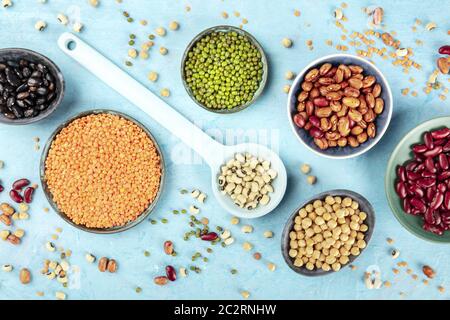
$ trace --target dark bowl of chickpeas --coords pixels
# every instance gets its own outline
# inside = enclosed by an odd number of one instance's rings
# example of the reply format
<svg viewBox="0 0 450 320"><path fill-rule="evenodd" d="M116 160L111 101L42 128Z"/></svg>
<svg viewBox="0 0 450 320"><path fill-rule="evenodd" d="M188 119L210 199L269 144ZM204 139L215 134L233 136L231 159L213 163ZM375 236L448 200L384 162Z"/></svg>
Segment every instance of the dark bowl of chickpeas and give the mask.
<svg viewBox="0 0 450 320"><path fill-rule="evenodd" d="M314 196L305 201L289 218L284 228L281 239L281 246L283 257L290 268L301 275L310 276L319 276L333 273L350 264L362 253L367 246L371 238L375 224L375 212L368 200L361 195L352 191L339 189L324 192Z"/></svg>

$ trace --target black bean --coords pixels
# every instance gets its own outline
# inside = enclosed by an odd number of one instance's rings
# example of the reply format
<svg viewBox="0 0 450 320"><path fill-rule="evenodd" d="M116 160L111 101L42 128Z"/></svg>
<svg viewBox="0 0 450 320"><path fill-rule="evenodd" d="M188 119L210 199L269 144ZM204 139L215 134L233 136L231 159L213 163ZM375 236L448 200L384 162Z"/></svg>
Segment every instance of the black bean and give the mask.
<svg viewBox="0 0 450 320"><path fill-rule="evenodd" d="M0 83L6 83L6 77L4 73L0 72Z"/></svg>
<svg viewBox="0 0 450 320"><path fill-rule="evenodd" d="M11 67L15 68L19 67L19 66L18 62L14 61L10 61L12 60L8 61L7 60L6 64Z"/></svg>
<svg viewBox="0 0 450 320"><path fill-rule="evenodd" d="M15 104L19 106L21 108L28 108L28 107L23 100L16 100Z"/></svg>
<svg viewBox="0 0 450 320"><path fill-rule="evenodd" d="M55 92L51 92L47 97L47 101L50 102L54 99L55 95L56 95Z"/></svg>
<svg viewBox="0 0 450 320"><path fill-rule="evenodd" d="M47 95L48 91L49 90L45 87L39 87L36 92L38 93L36 94L43 95L41 96Z"/></svg>
<svg viewBox="0 0 450 320"><path fill-rule="evenodd" d="M45 76L45 77L48 81L53 82L54 81L53 77L50 73L46 73Z"/></svg>
<svg viewBox="0 0 450 320"><path fill-rule="evenodd" d="M50 82L48 86L48 90L53 91L54 91L55 87L54 83L52 82Z"/></svg>
<svg viewBox="0 0 450 320"><path fill-rule="evenodd" d="M47 68L43 65L39 63L37 66L37 69L40 71L44 73L47 72Z"/></svg>
<svg viewBox="0 0 450 320"><path fill-rule="evenodd" d="M4 90L4 88L3 84L0 83L0 94L2 94Z"/></svg>
<svg viewBox="0 0 450 320"><path fill-rule="evenodd" d="M30 86L32 87L29 87L29 91L32 92L36 92L38 87L34 86Z"/></svg>
<svg viewBox="0 0 450 320"><path fill-rule="evenodd" d="M22 75L27 78L31 76L32 72L31 71L28 67L26 67L22 69Z"/></svg>
<svg viewBox="0 0 450 320"><path fill-rule="evenodd" d="M17 94L16 98L20 100L22 100L28 98L30 94L28 91L24 91L26 92L22 92L18 94Z"/></svg>
<svg viewBox="0 0 450 320"><path fill-rule="evenodd" d="M46 109L47 107L46 105L42 104L37 104L36 107L37 110L42 111Z"/></svg>
<svg viewBox="0 0 450 320"><path fill-rule="evenodd" d="M20 79L14 71L10 68L6 68L5 71L7 81L13 86L19 86L21 83Z"/></svg>
<svg viewBox="0 0 450 320"><path fill-rule="evenodd" d="M34 109L30 108L28 110L27 108L24 112L24 116L25 118L29 118L33 116L34 114Z"/></svg>
<svg viewBox="0 0 450 320"><path fill-rule="evenodd" d="M28 85L25 83L23 84L18 87L17 86L16 92L19 93L24 92L28 90Z"/></svg>
<svg viewBox="0 0 450 320"><path fill-rule="evenodd" d="M16 101L14 97L10 97L7 99L7 103L6 104L9 109L11 109L12 105L13 107Z"/></svg>
<svg viewBox="0 0 450 320"><path fill-rule="evenodd" d="M6 67L7 66L3 63L0 63L0 71L3 71Z"/></svg>
<svg viewBox="0 0 450 320"><path fill-rule="evenodd" d="M37 105L44 104L46 103L47 99L45 98L38 98L37 100L36 98L36 103Z"/></svg>
<svg viewBox="0 0 450 320"><path fill-rule="evenodd" d="M15 114L9 111L6 112L4 112L3 115L7 118L12 120L16 119L15 115L13 115Z"/></svg>
<svg viewBox="0 0 450 320"><path fill-rule="evenodd" d="M29 78L27 83L30 87L35 86L40 86L42 83L42 79L40 78L30 77L32 78Z"/></svg>
<svg viewBox="0 0 450 320"><path fill-rule="evenodd" d="M22 118L24 117L24 113L23 112L21 108L20 110L20 108L16 106L13 106L10 108L16 118Z"/></svg>
<svg viewBox="0 0 450 320"><path fill-rule="evenodd" d="M42 73L39 71L33 71L31 75L31 77L40 78L42 78Z"/></svg>
<svg viewBox="0 0 450 320"><path fill-rule="evenodd" d="M26 102L24 103L30 106L34 106L34 104L32 100L28 99L25 99L22 101Z"/></svg>

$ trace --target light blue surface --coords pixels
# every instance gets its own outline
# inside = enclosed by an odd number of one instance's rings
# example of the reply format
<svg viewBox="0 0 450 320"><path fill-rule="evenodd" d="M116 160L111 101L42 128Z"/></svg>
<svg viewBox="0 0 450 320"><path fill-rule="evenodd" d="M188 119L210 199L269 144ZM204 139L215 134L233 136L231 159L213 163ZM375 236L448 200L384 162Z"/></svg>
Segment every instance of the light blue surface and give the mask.
<svg viewBox="0 0 450 320"><path fill-rule="evenodd" d="M30 209L31 220L17 222L27 233L20 246L14 247L8 243L0 243L0 264L9 263L16 267L12 274L0 272L0 299L35 298L35 291L44 291L46 298L54 299L54 292L62 288L55 280L51 282L38 273L44 258L54 259L58 256L47 251L43 247L58 226L64 229L56 243L74 252L69 261L80 268L79 280L73 288L63 289L70 299L209 299L213 298L240 299L239 290L249 290L253 299L399 299L402 291L407 298L436 299L449 298L449 247L425 242L411 235L400 226L388 207L383 188L385 167L391 151L402 136L419 123L440 115L448 115L449 102L439 100L436 93L427 96L421 91L434 66L437 48L450 40L446 33L450 28L448 16L449 0L418 1L402 0L377 2L385 9L387 30L396 30L403 46L416 48L415 39L424 40L424 46L415 49L414 59L423 65L423 71L412 70L408 76L388 61L374 60L389 80L394 96L394 114L390 127L379 144L367 153L355 159L337 161L321 158L306 150L291 132L286 113L286 96L282 91L285 70L299 71L313 59L337 51L324 43L327 38L339 43L340 31L333 25L332 9L342 2L320 1L163 1L125 0L121 6L112 1L103 1L98 9L91 8L86 1L50 1L44 6L35 1L15 0L12 8L0 10L1 47L24 47L39 51L54 60L61 68L68 83L64 104L49 119L26 127L0 126L0 159L5 162L5 168L0 171L0 178L7 187L17 178L26 177L37 183L40 153L34 150L33 137L40 136L41 148L53 130L64 120L82 111L97 108L109 108L122 111L144 123L156 137L167 160L167 181L163 195L151 218L167 218L170 223L153 225L146 222L122 234L102 236L81 232L65 223L53 212L44 213L42 209L49 206L40 188ZM183 149L178 140L59 51L56 45L57 36L68 29L56 22L56 14L77 3L81 11L81 19L86 27L81 37L122 66L126 57L128 34L135 33L140 41L159 25L167 25L172 20L180 21L181 29L157 40L157 44L166 46L170 53L162 58L154 47L148 61L137 61L129 72L156 93L163 87L170 88L172 95L166 100L189 118L211 132L226 134L256 130L273 138L288 171L289 183L285 199L273 213L257 220L240 222L253 224L255 231L245 236L238 226L230 226L230 215L219 207L212 197L209 168L201 164L176 164L171 154ZM371 202L377 213L377 224L371 243L356 263L358 270L344 269L338 273L320 278L305 278L291 271L283 261L280 250L280 235L286 219L303 200L319 192L343 187L359 192ZM264 93L254 106L233 115L217 115L203 110L190 100L182 85L179 73L180 59L185 47L193 36L207 27L225 23L239 25L240 21L232 14L235 9L250 22L244 27L260 41L270 60L270 80ZM180 197L178 189L196 187L211 195L201 209L213 224L230 228L237 242L229 248L216 247L207 264L196 262L204 270L199 275L194 273L164 287L158 287L152 283L153 277L164 273L164 265L189 266L191 255L196 251L205 252L205 243L193 240L184 243L182 236L187 229L188 216L173 216L170 210L187 208L192 202L189 196ZM367 19L360 7L371 5L371 1L351 1L345 12L349 19L345 26L349 31L365 29ZM83 257L86 251L102 256L114 257L120 267L116 274L99 273L95 265L88 265ZM369 291L362 281L364 271L371 265L379 265L383 279L393 282L393 287ZM387 236L395 239L394 246L401 251L400 260L405 260L420 278L414 282L405 270L395 278L391 270L396 264L389 255L390 246L386 242ZM300 163L310 163L319 181L311 187L299 170ZM430 264L438 273L427 287L421 283L422 275L420 269L423 264ZM425 22L433 20L439 27L429 33L419 26L417 34L410 31L416 17ZM20 285L17 272L22 266L32 269L33 280L29 286ZM250 241L264 258L258 262L241 248L244 241ZM174 241L178 256L173 258L163 254L162 243L169 239ZM50 24L44 32L38 33L33 27L37 19L44 19ZM418 98L401 96L400 89L412 86L419 94ZM149 70L159 71L160 80L150 85L145 76ZM283 48L280 43L283 37L292 37L295 45L290 49ZM136 22L128 24L121 14L121 10L128 10ZM264 239L262 232L271 229L275 234L274 239ZM274 273L265 267L269 260L278 266ZM304 42L314 39L314 50L308 50ZM147 19L150 24L145 28L138 24L139 19ZM437 285L448 287L445 295L438 292ZM293 9L301 9L301 17L294 17ZM231 18L223 20L221 11L227 11ZM0 194L0 201L8 201L6 192ZM134 292L135 285L143 288L141 295ZM240 272L234 276L229 273L232 267ZM143 250L151 251L151 257L144 257ZM407 80L410 76L417 80L413 85ZM192 10L187 14L185 5L190 5Z"/></svg>

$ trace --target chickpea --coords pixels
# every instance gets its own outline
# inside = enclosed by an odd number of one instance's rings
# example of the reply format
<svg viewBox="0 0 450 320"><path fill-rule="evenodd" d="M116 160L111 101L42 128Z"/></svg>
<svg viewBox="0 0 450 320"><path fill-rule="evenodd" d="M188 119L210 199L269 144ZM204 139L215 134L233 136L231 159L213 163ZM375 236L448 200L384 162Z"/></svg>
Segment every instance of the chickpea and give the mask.
<svg viewBox="0 0 450 320"><path fill-rule="evenodd" d="M297 241L293 240L290 241L290 246L292 249L296 249L298 248L298 244Z"/></svg>
<svg viewBox="0 0 450 320"><path fill-rule="evenodd" d="M316 225L314 225L313 228L314 233L317 234L322 232L322 228L321 230L320 226Z"/></svg>
<svg viewBox="0 0 450 320"><path fill-rule="evenodd" d="M331 205L333 205L335 203L335 199L331 196L327 196L325 199L326 204Z"/></svg>
<svg viewBox="0 0 450 320"><path fill-rule="evenodd" d="M332 269L335 271L339 271L341 268L341 264L339 263L333 263L332 265Z"/></svg>
<svg viewBox="0 0 450 320"><path fill-rule="evenodd" d="M299 210L299 215L301 218L305 218L306 217L308 213L305 208L303 208Z"/></svg>
<svg viewBox="0 0 450 320"><path fill-rule="evenodd" d="M359 207L359 203L355 201L353 201L351 205L351 207L352 209L357 210Z"/></svg>
<svg viewBox="0 0 450 320"><path fill-rule="evenodd" d="M342 205L345 207L350 207L353 201L351 198L347 197L342 200Z"/></svg>
<svg viewBox="0 0 450 320"><path fill-rule="evenodd" d="M368 230L368 226L364 224L361 224L360 229L360 231L365 232Z"/></svg>
<svg viewBox="0 0 450 320"><path fill-rule="evenodd" d="M295 258L297 256L298 252L297 250L296 250L293 249L289 250L289 255L291 258Z"/></svg>
<svg viewBox="0 0 450 320"><path fill-rule="evenodd" d="M300 216L296 216L294 220L294 223L297 224L301 224L301 222L302 218Z"/></svg>
<svg viewBox="0 0 450 320"><path fill-rule="evenodd" d="M302 226L305 230L309 228L312 224L312 220L311 219L307 217L308 218L304 218L302 221Z"/></svg>
<svg viewBox="0 0 450 320"><path fill-rule="evenodd" d="M311 228L310 228L306 230L305 233L306 237L313 237L311 236L315 235L315 231Z"/></svg>
<svg viewBox="0 0 450 320"><path fill-rule="evenodd" d="M342 198L338 196L334 197L335 202L339 204L343 203L342 202Z"/></svg>
<svg viewBox="0 0 450 320"><path fill-rule="evenodd" d="M324 207L328 213L332 213L333 211L333 209L331 205L327 204L325 204Z"/></svg>
<svg viewBox="0 0 450 320"><path fill-rule="evenodd" d="M294 226L294 230L297 231L301 231L302 230L302 226L299 224L295 224Z"/></svg>
<svg viewBox="0 0 450 320"><path fill-rule="evenodd" d="M357 256L360 254L360 249L357 247L352 247L350 251L352 255Z"/></svg>
<svg viewBox="0 0 450 320"><path fill-rule="evenodd" d="M305 234L301 231L298 231L296 234L298 240L301 240L305 238Z"/></svg>
<svg viewBox="0 0 450 320"><path fill-rule="evenodd" d="M360 249L364 249L366 246L366 242L363 240L358 240L357 245L358 248Z"/></svg>
<svg viewBox="0 0 450 320"><path fill-rule="evenodd" d="M320 226L321 225L325 223L325 221L322 217L318 216L320 217L317 217L314 221L315 224Z"/></svg>
<svg viewBox="0 0 450 320"><path fill-rule="evenodd" d="M306 241L304 240L299 240L298 243L298 247L302 247L300 248L306 247Z"/></svg>
<svg viewBox="0 0 450 320"><path fill-rule="evenodd" d="M322 270L326 271L330 271L331 269L330 265L326 263L323 263L322 266Z"/></svg>
<svg viewBox="0 0 450 320"><path fill-rule="evenodd" d="M320 200L315 200L313 203L313 207L316 208L322 207L322 201Z"/></svg>
<svg viewBox="0 0 450 320"><path fill-rule="evenodd" d="M344 255L346 256L341 256L339 259L339 263L342 265L344 265L348 263L349 261L349 260L348 256Z"/></svg>
<svg viewBox="0 0 450 320"><path fill-rule="evenodd" d="M312 204L308 204L305 208L305 209L308 213L313 212L314 208Z"/></svg>
<svg viewBox="0 0 450 320"><path fill-rule="evenodd" d="M298 267L302 267L303 266L303 262L300 258L296 258L294 261L294 266Z"/></svg>
<svg viewBox="0 0 450 320"><path fill-rule="evenodd" d="M362 221L366 220L367 216L368 215L364 212L360 212L359 215L359 216Z"/></svg>
<svg viewBox="0 0 450 320"><path fill-rule="evenodd" d="M323 263L321 261L317 261L317 259L315 265L317 269L320 269L321 268Z"/></svg>
<svg viewBox="0 0 450 320"><path fill-rule="evenodd" d="M297 237L297 233L293 231L292 230L289 234L289 236L291 240L295 240Z"/></svg>

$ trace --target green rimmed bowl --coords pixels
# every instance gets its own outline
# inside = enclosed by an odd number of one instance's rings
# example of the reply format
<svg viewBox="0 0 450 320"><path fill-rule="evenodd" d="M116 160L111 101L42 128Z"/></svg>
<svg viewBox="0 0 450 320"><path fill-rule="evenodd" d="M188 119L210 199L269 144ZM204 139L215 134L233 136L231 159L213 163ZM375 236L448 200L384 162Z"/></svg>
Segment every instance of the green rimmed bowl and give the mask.
<svg viewBox="0 0 450 320"><path fill-rule="evenodd" d="M397 165L402 165L413 157L411 146L419 143L423 143L423 134L427 131L434 130L450 126L450 117L440 117L424 122L407 133L400 141L392 153L388 163L385 178L385 189L388 202L394 215L403 227L413 234L421 239L437 243L450 243L450 231L446 231L440 236L427 231L423 230L423 220L422 216L415 216L405 213L402 207L402 201L395 191L396 169Z"/></svg>

